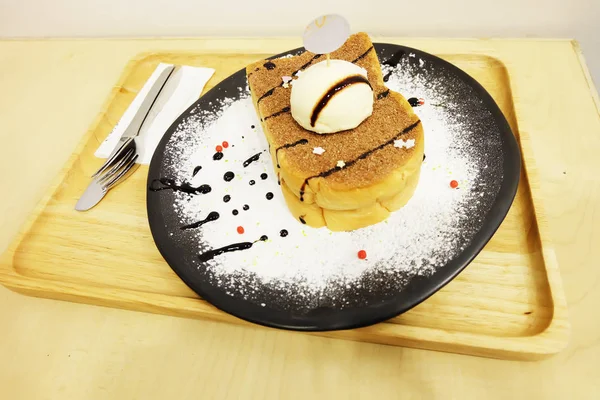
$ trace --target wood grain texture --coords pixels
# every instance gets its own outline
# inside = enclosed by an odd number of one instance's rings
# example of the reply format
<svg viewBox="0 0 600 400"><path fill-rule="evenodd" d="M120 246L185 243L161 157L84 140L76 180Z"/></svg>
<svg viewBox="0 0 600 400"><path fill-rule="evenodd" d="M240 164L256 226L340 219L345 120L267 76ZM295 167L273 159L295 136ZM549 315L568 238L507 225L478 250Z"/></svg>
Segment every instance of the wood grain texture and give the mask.
<svg viewBox="0 0 600 400"><path fill-rule="evenodd" d="M600 116L594 100L597 95L576 44L566 40L518 40L404 39L374 38L414 47L436 54L487 54L503 60L508 70L521 134L527 133L538 168L539 184L535 189L545 203L549 236L553 239L568 302L572 333L568 348L555 356L539 362L508 361L334 339L271 329L134 312L21 296L0 286L0 325L2 329L0 375L1 397L13 399L162 399L175 397L181 399L303 399L310 398L497 399L516 398L543 399L595 399L600 391L600 320L596 318L600 297L600 184L600 159ZM210 39L151 39L0 41L0 142L2 146L0 185L5 189L0 197L0 250L18 232L101 108L112 84L116 82L128 60L143 51L173 51L260 54L280 52L299 45L299 39Z"/></svg>
<svg viewBox="0 0 600 400"><path fill-rule="evenodd" d="M104 140L153 71L160 62L214 67L217 72L207 86L206 91L225 77L255 60L269 55L151 53L137 57L130 62L92 127L85 136L30 219L29 226L12 243L2 259L0 281L11 289L29 295L186 317L242 322L200 299L172 272L155 247L147 223L145 200L147 166L110 192L99 206L86 213L76 212L72 207L89 182L89 177L103 162L92 155L100 142ZM479 256L456 280L413 310L379 325L350 331L319 333L325 336L502 358L535 359L558 352L566 346L569 328L565 300L553 247L546 235L543 205L535 193L538 177L526 135L520 133L512 99L508 72L502 61L484 54L449 54L444 57L476 78L495 98L517 136L523 152L524 167L518 194L506 220Z"/></svg>

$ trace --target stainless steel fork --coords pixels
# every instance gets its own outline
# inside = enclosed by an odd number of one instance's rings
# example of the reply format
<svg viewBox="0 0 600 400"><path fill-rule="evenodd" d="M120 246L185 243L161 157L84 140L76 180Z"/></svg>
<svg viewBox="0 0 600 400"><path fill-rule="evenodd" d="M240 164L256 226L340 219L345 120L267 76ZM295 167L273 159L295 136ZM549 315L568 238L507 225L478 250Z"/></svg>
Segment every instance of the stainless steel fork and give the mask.
<svg viewBox="0 0 600 400"><path fill-rule="evenodd" d="M120 138L118 144L109 156L107 160L92 177L91 182L75 206L75 209L79 211L85 211L95 206L105 195L110 189L127 178L137 168L136 161L139 156L135 139L138 135L149 113L156 101L169 78L175 69L175 66L167 66L159 75L147 94L132 120Z"/></svg>
<svg viewBox="0 0 600 400"><path fill-rule="evenodd" d="M111 162L106 164L98 171L94 175L91 182L77 203L75 209L79 211L83 211L88 210L96 205L106 194L109 190L130 176L139 166L136 161L139 156L136 147L135 138L131 138L122 148L111 157Z"/></svg>

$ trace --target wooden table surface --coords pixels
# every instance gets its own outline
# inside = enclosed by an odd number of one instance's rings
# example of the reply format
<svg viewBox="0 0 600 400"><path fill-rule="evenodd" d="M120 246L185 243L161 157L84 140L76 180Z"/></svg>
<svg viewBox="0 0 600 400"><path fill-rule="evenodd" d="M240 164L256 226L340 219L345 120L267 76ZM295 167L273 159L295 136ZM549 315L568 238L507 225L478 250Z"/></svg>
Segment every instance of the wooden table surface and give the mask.
<svg viewBox="0 0 600 400"><path fill-rule="evenodd" d="M504 361L324 338L283 331L177 318L25 297L0 287L0 399L162 399L313 398L317 396L327 398L508 398L597 398L600 388L600 262L600 117L598 97L576 44L569 41L537 40L455 40L407 39L401 43L437 54L486 49L516 57L540 57L548 59L548 69L523 71L511 77L517 113L522 106L537 110L543 122L524 127L532 137L546 209L567 296L572 327L571 343L563 353L541 362ZM6 247L92 122L128 60L140 52L162 50L209 51L236 48L241 52L258 52L265 48L282 50L299 45L298 40L175 39L169 40L86 40L0 41L0 188L0 251ZM544 135L545 126L565 125L564 136Z"/></svg>

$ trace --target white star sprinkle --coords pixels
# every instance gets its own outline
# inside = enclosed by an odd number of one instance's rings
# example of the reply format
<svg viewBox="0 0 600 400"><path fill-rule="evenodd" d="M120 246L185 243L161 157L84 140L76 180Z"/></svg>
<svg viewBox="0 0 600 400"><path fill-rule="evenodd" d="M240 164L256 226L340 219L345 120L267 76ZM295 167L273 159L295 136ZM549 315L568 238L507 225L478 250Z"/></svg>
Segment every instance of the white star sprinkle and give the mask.
<svg viewBox="0 0 600 400"><path fill-rule="evenodd" d="M344 161L343 160L339 160L336 165L338 168L342 168L346 165Z"/></svg>
<svg viewBox="0 0 600 400"><path fill-rule="evenodd" d="M408 149L414 147L415 145L415 139L409 139L406 141L400 139L398 140L394 140L394 147L399 148L404 148Z"/></svg>
<svg viewBox="0 0 600 400"><path fill-rule="evenodd" d="M287 89L288 87L289 89L289 84L287 83L283 83L282 87Z"/></svg>
<svg viewBox="0 0 600 400"><path fill-rule="evenodd" d="M321 147L317 147L313 148L313 153L318 155L322 155L325 151L326 150Z"/></svg>

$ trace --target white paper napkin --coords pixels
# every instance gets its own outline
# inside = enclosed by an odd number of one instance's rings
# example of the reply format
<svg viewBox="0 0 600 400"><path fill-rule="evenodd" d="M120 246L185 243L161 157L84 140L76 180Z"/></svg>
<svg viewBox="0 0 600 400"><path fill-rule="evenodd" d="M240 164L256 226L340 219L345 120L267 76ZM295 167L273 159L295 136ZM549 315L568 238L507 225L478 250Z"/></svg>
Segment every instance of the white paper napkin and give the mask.
<svg viewBox="0 0 600 400"><path fill-rule="evenodd" d="M149 164L155 149L166 131L177 117L198 99L205 85L214 73L214 69L201 67L181 66L176 68L164 87L146 119L136 140L139 156L137 163L144 164ZM95 156L101 158L107 158L117 144L121 136L133 118L151 87L162 71L171 64L160 63L109 135L96 151Z"/></svg>

